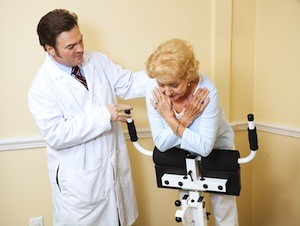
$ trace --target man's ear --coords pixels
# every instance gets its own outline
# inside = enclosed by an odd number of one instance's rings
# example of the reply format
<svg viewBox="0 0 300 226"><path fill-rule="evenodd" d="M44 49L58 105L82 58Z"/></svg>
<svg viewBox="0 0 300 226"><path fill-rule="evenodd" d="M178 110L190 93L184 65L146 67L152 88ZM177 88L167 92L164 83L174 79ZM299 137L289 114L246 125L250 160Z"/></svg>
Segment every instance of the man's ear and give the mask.
<svg viewBox="0 0 300 226"><path fill-rule="evenodd" d="M54 47L51 46L46 44L45 47L46 51L52 56L55 56L55 51Z"/></svg>

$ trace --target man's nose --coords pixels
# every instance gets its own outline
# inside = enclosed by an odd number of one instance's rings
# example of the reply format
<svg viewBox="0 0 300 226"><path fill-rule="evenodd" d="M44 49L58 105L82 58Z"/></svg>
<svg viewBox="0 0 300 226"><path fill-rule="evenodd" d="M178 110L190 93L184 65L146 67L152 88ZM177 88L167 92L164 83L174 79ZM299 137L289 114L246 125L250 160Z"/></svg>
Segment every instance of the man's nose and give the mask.
<svg viewBox="0 0 300 226"><path fill-rule="evenodd" d="M79 44L77 45L76 46L76 52L83 52L84 51L84 47L83 44Z"/></svg>

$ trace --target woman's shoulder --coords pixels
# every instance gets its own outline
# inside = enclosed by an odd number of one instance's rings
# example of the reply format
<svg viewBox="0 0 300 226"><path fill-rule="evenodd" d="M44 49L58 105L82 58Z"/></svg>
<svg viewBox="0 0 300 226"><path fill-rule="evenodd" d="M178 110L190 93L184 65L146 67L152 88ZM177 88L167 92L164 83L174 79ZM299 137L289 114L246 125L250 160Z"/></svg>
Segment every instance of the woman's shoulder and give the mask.
<svg viewBox="0 0 300 226"><path fill-rule="evenodd" d="M150 97L148 96L152 97L152 92L157 86L156 80L154 79L149 79L149 81L146 92L146 97Z"/></svg>
<svg viewBox="0 0 300 226"><path fill-rule="evenodd" d="M211 79L211 78L203 74L199 74L200 80L198 85L203 88L205 87L210 89L211 88L215 88L215 85Z"/></svg>

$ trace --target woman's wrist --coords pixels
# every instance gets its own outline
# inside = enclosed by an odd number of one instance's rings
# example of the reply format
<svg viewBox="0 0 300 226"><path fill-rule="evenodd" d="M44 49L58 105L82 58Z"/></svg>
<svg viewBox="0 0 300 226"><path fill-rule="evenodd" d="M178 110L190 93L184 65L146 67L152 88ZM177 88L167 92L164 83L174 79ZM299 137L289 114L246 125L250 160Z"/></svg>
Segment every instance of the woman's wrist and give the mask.
<svg viewBox="0 0 300 226"><path fill-rule="evenodd" d="M169 118L168 122L167 123L171 129L172 129L174 134L178 136L180 136L186 127L182 122L181 120L176 118L176 117L172 118Z"/></svg>
<svg viewBox="0 0 300 226"><path fill-rule="evenodd" d="M174 133L176 135L178 135L180 125L182 124L180 122L179 119Z"/></svg>
<svg viewBox="0 0 300 226"><path fill-rule="evenodd" d="M179 121L180 121L180 122L184 127L188 127L190 124L189 120L186 119L182 117Z"/></svg>

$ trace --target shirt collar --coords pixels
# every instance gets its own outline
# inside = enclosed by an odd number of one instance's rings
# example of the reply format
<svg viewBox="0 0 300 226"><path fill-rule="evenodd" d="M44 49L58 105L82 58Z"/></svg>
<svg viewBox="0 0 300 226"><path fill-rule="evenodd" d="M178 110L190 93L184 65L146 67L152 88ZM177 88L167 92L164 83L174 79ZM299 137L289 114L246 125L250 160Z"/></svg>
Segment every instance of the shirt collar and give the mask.
<svg viewBox="0 0 300 226"><path fill-rule="evenodd" d="M72 67L70 66L68 66L61 64L54 60L50 54L48 54L50 59L51 59L52 62L56 65L63 71L70 75L71 75L72 69ZM80 65L77 66L81 69L81 73L83 73L82 66Z"/></svg>

